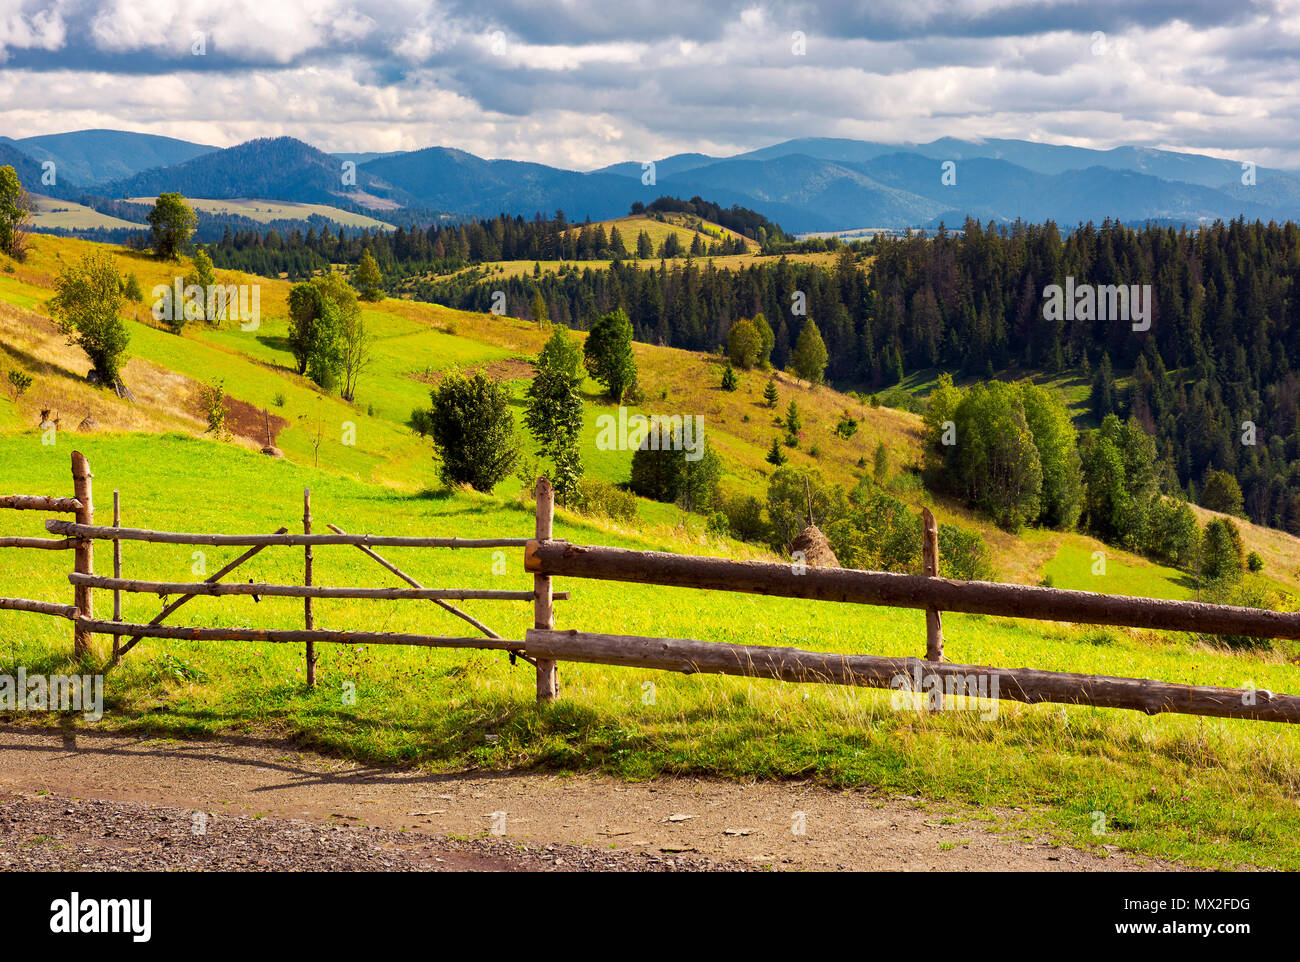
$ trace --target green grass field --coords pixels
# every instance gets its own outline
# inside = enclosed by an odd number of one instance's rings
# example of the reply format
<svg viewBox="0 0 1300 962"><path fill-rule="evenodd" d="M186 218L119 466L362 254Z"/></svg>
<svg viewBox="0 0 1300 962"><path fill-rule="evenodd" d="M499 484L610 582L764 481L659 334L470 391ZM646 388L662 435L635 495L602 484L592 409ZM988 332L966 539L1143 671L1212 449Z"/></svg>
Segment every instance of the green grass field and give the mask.
<svg viewBox="0 0 1300 962"><path fill-rule="evenodd" d="M343 210L334 206L252 198L228 199L187 198L187 202L195 209L216 214L232 214L242 216L265 224L275 220L306 220L313 215L317 214L346 227L378 229L389 231L394 230L394 225L368 216ZM143 204L154 204L158 198L151 196L130 198L129 202Z"/></svg>
<svg viewBox="0 0 1300 962"><path fill-rule="evenodd" d="M1043 575L1050 576L1052 585L1057 588L1178 600L1191 599L1195 594L1195 581L1185 572L1111 550L1089 538L1076 535L1058 535L1062 542L1059 551L1043 568Z"/></svg>
<svg viewBox="0 0 1300 962"><path fill-rule="evenodd" d="M69 201L52 198L41 195L33 195L35 206L32 215L32 224L37 229L63 229L76 230L99 229L140 229L148 226L98 212L92 208Z"/></svg>
<svg viewBox="0 0 1300 962"><path fill-rule="evenodd" d="M891 709L889 693L565 664L561 700L547 708L534 705L532 669L503 655L368 645L322 646L319 688L304 689L300 646L146 640L107 680L108 726L184 737L220 732L279 734L311 747L373 762L419 762L434 767L538 767L569 771L603 770L634 778L668 773L774 778L811 778L831 786L865 786L933 799L1029 808L1047 833L1084 847L1104 844L1208 866L1300 867L1300 739L1287 726L1004 702L995 721L957 710L935 716ZM102 435L75 441L91 460L99 504L120 489L126 525L182 530L263 531L298 523L303 487L311 487L317 527L333 522L354 533L526 536L532 529L531 507L509 496L415 496L180 435ZM575 598L558 604L557 625L587 630L789 645L815 650L911 656L924 645L921 612L574 580L561 583ZM957 662L1105 673L1194 683L1298 690L1300 670L1278 656L1248 657L1207 648L1180 637L949 614L944 617L948 656ZM388 550L384 554L429 586L528 587L519 552ZM462 623L424 602L318 601L318 626L461 634ZM46 447L32 433L0 437L0 488L22 492L66 494L71 443ZM65 620L6 612L0 622L0 671L67 666L71 633ZM177 623L285 627L301 625L301 605L286 599L195 599ZM8 593L65 603L71 597L62 553L0 552L0 580ZM194 548L127 543L125 575L185 581L198 577ZM387 585L395 579L352 548L317 549L316 578L320 584ZM667 537L631 537L560 512L556 535L581 542L697 551L719 550ZM526 603L466 602L465 607L506 637L521 637L532 616ZM270 548L244 569L246 578L291 582L301 577L301 553ZM156 597L127 595L124 617L146 621L160 606ZM5 533L40 534L39 519L14 513L5 518ZM215 570L238 550L205 549L206 571ZM1096 811L1107 812L1108 835L1090 834ZM356 704L343 698L348 681L356 686ZM643 703L646 681L654 686L653 704Z"/></svg>

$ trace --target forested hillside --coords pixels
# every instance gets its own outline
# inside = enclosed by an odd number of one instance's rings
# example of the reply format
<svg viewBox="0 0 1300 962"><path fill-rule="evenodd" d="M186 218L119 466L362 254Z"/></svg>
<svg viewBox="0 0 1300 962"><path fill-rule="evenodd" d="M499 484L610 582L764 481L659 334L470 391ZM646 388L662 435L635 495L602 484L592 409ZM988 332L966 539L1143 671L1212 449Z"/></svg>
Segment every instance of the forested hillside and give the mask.
<svg viewBox="0 0 1300 962"><path fill-rule="evenodd" d="M1153 227L1137 230L1110 223L1084 226L1065 237L1054 224L993 229L969 220L962 232L873 241L868 272L857 254L844 250L832 270L782 259L733 271L694 261L647 270L617 264L608 270L419 285L417 295L452 306L487 311L493 290L504 289L512 312L523 309L540 291L551 317L582 325L605 310L620 306L630 314L638 339L704 351L724 342L733 322L762 312L773 325L772 363L784 368L807 316L815 320L830 355L826 376L833 383L884 388L917 371L947 370L968 378L988 378L1008 372L1080 375L1093 383L1092 411L1097 424L1107 414L1133 415L1155 438L1166 489L1196 498L1212 470L1232 473L1242 489L1244 511L1256 522L1300 531L1300 475L1290 467L1300 456L1300 385L1289 360L1300 356L1300 235L1295 225L1220 223L1195 232ZM1070 279L1077 285L1151 285L1152 307L1149 330L1135 331L1131 322L1099 319L1096 312L1045 320L1044 289Z"/></svg>

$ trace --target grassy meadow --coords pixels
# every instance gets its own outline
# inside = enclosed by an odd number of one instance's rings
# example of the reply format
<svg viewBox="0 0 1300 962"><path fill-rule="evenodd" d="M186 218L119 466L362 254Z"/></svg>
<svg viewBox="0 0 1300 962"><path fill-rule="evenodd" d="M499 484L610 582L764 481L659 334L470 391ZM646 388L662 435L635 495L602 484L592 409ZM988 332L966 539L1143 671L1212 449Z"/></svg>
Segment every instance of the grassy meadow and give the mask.
<svg viewBox="0 0 1300 962"><path fill-rule="evenodd" d="M889 692L564 664L560 700L536 706L533 668L504 654L377 645L321 645L318 688L305 688L301 645L145 640L107 676L105 726L175 737L244 732L284 736L308 747L368 762L419 764L439 769L602 771L637 779L669 774L796 779L917 796L925 806L952 803L1027 810L1033 830L1100 852L1103 845L1209 867L1300 868L1300 732L1283 725L1072 707L999 703L997 717L893 709ZM452 366L483 367L507 381L521 407L527 366L548 334L530 323L394 300L366 306L365 318L376 335L375 362L352 405L327 396L294 372L285 340L287 283L219 271L222 282L262 284L262 322L256 331L191 324L182 338L158 328L144 304L130 307L131 360L122 376L137 396L133 405L83 383L88 361L55 330L44 308L59 269L93 245L37 236L27 263L0 266L0 371L19 367L35 379L21 399L0 388L0 492L70 494L69 455L79 449L90 459L101 521L118 488L126 525L185 531L262 532L300 525L303 488L311 488L315 526L393 535L528 536L534 510L512 477L490 494L438 489L429 445L408 429L410 409L426 401L429 384ZM762 494L771 467L763 458L790 397L803 410L804 434L790 461L850 485L883 441L898 496L982 533L1002 580L1173 598L1189 596L1185 575L1108 548L1106 576L1093 575L1092 538L1035 529L1012 536L949 504L937 503L909 480L921 454L920 418L778 376L778 408L762 405L766 372L740 372L740 389L723 392L719 358L637 344L644 413L699 413L725 465L724 489ZM923 612L561 578L574 600L557 603L556 627L883 655L919 655L925 638ZM951 614L945 614L946 655L953 661L1300 692L1300 668L1291 647L1245 654L1207 646L1188 636ZM642 500L638 524L620 526L559 511L555 535L579 542L739 557L771 557L764 549L706 535L700 518ZM429 587L530 588L520 551L387 549L380 552ZM318 627L464 635L469 627L429 602L316 600ZM57 670L70 665L71 626L61 619L5 611L0 614L0 672ZM284 419L281 460L259 454L260 438L205 438L192 393L215 377L233 397ZM242 550L124 543L124 576L169 581L199 580ZM69 603L67 554L0 549L0 594ZM194 599L171 623L300 628L303 605L291 599ZM387 586L398 581L353 548L332 546L315 550L317 584ZM597 417L616 413L589 381L583 459L589 475L616 483L628 477L631 452L596 448ZM463 602L463 607L506 638L521 638L533 615L526 602ZM245 580L291 582L301 579L302 551L270 547L240 571ZM1290 586L1295 538L1242 526L1248 546L1268 547L1266 573ZM105 248L149 290L183 269L117 248ZM43 535L42 515L3 511L3 534ZM163 604L153 595L124 595L124 618L147 622ZM45 407L63 413L56 444L44 445L37 424ZM846 409L861 425L849 440L832 430ZM1107 834L1094 836L1095 812L1105 812ZM111 611L111 594L99 591L96 610ZM355 426L355 444L343 443L345 421Z"/></svg>

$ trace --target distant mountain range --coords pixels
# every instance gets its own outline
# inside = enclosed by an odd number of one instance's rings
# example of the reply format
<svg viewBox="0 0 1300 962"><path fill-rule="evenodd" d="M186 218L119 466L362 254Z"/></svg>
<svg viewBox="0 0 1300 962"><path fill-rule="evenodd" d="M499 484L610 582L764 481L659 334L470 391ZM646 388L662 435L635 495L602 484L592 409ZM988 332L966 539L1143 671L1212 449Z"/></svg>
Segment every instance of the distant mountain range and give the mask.
<svg viewBox="0 0 1300 962"><path fill-rule="evenodd" d="M945 138L926 144L894 144L823 138L793 140L730 157L683 153L654 161L654 184L643 184L646 166L631 160L587 173L514 160L488 160L445 146L391 153L328 154L293 138L258 139L227 149L120 131L93 130L12 140L0 136L0 164L13 163L30 190L64 198L149 196L172 189L194 197L286 200L385 212L384 219L401 222L399 208L446 211L472 216L564 212L572 221L623 216L632 203L670 194L753 208L793 232L960 225L968 215L997 222L1054 220L1063 226L1110 217L1128 223L1151 221L1188 225L1236 217L1300 221L1300 174L1258 167L1254 184L1244 184L1242 163L1193 154L1134 147L1100 150L1006 139L970 141ZM60 174L57 190L40 186L41 162L53 159ZM954 162L948 182L943 177L946 161Z"/></svg>

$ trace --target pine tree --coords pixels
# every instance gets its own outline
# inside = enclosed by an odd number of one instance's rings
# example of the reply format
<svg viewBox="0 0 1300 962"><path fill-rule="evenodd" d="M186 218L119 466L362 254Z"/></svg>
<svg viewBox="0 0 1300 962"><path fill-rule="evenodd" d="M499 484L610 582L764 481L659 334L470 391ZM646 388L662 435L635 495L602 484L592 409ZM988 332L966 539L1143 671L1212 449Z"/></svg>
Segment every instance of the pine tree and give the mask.
<svg viewBox="0 0 1300 962"><path fill-rule="evenodd" d="M550 321L549 315L545 301L540 290L534 292L531 302L531 310L534 319L538 324L539 328L544 328Z"/></svg>
<svg viewBox="0 0 1300 962"><path fill-rule="evenodd" d="M775 408L779 399L778 391L774 379L769 379L764 392L764 398L766 403L769 408Z"/></svg>
<svg viewBox="0 0 1300 962"><path fill-rule="evenodd" d="M783 465L788 461L787 457L784 453L777 438L773 438L772 443L766 458L767 462L777 466Z"/></svg>
<svg viewBox="0 0 1300 962"><path fill-rule="evenodd" d="M792 398L789 404L785 420L785 427L790 434L797 435L802 426L801 417L796 401Z"/></svg>
<svg viewBox="0 0 1300 962"><path fill-rule="evenodd" d="M582 476L580 445L583 422L583 402L580 391L583 376L579 370L579 353L566 328L557 327L536 361L536 375L527 390L524 420L539 446L538 454L552 459L556 467L552 480L561 503L567 503Z"/></svg>
<svg viewBox="0 0 1300 962"><path fill-rule="evenodd" d="M803 327L798 338L792 360L795 371L804 379L814 386L822 383L828 359L827 349L815 322L812 318L808 318Z"/></svg>
<svg viewBox="0 0 1300 962"><path fill-rule="evenodd" d="M1107 416L1116 412L1116 397L1115 382L1108 352L1103 354L1096 376L1093 381L1090 399L1090 405L1093 415L1099 422L1104 420Z"/></svg>
<svg viewBox="0 0 1300 962"><path fill-rule="evenodd" d="M722 375L721 386L724 391L735 391L738 386L739 380L729 360Z"/></svg>
<svg viewBox="0 0 1300 962"><path fill-rule="evenodd" d="M357 290L361 299L372 302L381 300L383 296L383 278L377 261L368 248L364 251L354 275L353 283Z"/></svg>

